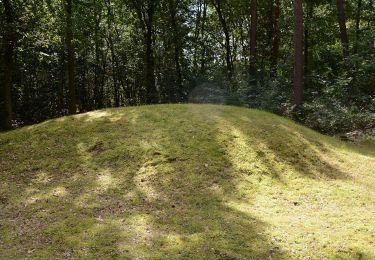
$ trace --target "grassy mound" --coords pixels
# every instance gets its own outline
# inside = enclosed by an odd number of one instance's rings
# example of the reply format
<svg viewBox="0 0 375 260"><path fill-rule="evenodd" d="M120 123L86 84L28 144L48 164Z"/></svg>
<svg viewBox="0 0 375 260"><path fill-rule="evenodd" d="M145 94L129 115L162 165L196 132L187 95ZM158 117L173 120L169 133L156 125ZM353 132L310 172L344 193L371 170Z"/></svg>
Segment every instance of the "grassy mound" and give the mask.
<svg viewBox="0 0 375 260"><path fill-rule="evenodd" d="M162 105L119 109L109 109L53 120L0 135L0 258L84 258L122 257L128 259L244 259L263 258L284 259L309 257L314 258L375 258L375 147L371 144L363 147L346 145L337 140L319 134L285 119L268 113L241 108L209 105Z"/></svg>

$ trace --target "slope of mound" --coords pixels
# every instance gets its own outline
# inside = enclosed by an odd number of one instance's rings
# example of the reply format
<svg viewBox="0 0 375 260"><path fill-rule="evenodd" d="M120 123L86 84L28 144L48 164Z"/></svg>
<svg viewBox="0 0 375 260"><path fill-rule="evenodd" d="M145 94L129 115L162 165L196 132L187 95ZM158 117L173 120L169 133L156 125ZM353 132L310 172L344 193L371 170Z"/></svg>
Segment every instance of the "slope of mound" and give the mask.
<svg viewBox="0 0 375 260"><path fill-rule="evenodd" d="M269 113L234 107L206 105L160 105L97 111L75 116L61 118L0 135L0 258L90 258L119 257L131 259L238 259L261 258L285 259L296 258L375 258L375 148L352 147Z"/></svg>

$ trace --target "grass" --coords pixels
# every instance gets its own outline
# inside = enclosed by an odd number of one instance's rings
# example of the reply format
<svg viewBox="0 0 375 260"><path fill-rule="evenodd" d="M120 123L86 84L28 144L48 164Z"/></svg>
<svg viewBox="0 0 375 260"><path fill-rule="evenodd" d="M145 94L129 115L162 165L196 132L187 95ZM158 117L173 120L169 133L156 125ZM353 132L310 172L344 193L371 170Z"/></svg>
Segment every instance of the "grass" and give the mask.
<svg viewBox="0 0 375 260"><path fill-rule="evenodd" d="M0 258L90 258L164 259L375 259L375 148L372 144L350 145L319 134L285 119L265 112L233 107L206 105L160 105L98 111L48 121L44 123L0 134Z"/></svg>

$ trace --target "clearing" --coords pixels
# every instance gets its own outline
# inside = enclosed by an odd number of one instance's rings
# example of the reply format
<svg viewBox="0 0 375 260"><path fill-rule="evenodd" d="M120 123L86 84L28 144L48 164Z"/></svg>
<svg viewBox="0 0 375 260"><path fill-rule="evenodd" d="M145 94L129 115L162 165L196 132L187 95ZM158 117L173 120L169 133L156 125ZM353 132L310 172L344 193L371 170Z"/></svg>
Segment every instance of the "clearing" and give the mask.
<svg viewBox="0 0 375 260"><path fill-rule="evenodd" d="M100 258L119 257L127 259L279 259L312 258L375 259L375 146L373 142L361 145L346 144L333 138L324 136L281 117L266 112L234 107L210 105L160 105L104 110L51 120L44 123L0 134L0 258Z"/></svg>

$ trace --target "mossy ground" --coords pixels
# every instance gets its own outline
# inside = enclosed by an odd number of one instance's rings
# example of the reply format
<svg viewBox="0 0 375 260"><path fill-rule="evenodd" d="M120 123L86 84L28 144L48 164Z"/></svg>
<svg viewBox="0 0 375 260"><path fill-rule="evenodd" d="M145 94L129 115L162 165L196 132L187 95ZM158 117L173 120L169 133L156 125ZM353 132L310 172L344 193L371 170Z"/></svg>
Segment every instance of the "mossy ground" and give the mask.
<svg viewBox="0 0 375 260"><path fill-rule="evenodd" d="M241 108L209 105L161 105L97 111L71 117L65 117L6 133L0 135L0 258L103 258L118 257L128 259L318 259L327 258L358 259L375 258L375 149L373 145L350 146L332 138L326 137L283 118L268 113Z"/></svg>

